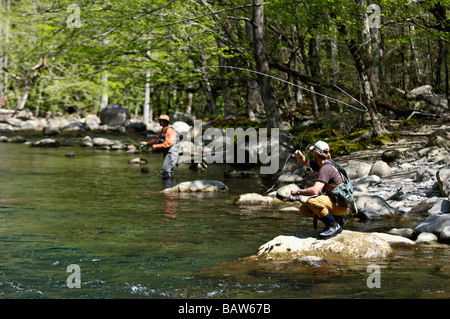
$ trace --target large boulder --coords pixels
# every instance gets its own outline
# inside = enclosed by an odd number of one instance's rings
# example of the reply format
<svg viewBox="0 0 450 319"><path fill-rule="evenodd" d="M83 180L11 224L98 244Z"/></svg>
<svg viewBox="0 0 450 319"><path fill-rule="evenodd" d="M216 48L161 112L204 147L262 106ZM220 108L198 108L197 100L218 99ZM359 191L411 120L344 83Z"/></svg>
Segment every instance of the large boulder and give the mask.
<svg viewBox="0 0 450 319"><path fill-rule="evenodd" d="M220 181L210 180L197 180L191 181L183 182L173 187L164 189L163 192L167 193L174 192L181 192L185 193L198 192L224 192L229 190L227 186Z"/></svg>
<svg viewBox="0 0 450 319"><path fill-rule="evenodd" d="M373 166L367 163L358 161L350 160L346 166L345 165L345 169L350 179L355 179L368 176L370 171L372 167Z"/></svg>
<svg viewBox="0 0 450 319"><path fill-rule="evenodd" d="M450 217L449 213L444 215L440 215L429 218L422 222L415 228L415 232L419 234L424 233L431 233L435 235L442 242L448 242L448 232L450 225Z"/></svg>
<svg viewBox="0 0 450 319"><path fill-rule="evenodd" d="M372 166L370 172L369 170L369 175L375 175L381 177L391 176L392 175L390 166L385 162L383 161L376 161Z"/></svg>
<svg viewBox="0 0 450 319"><path fill-rule="evenodd" d="M406 97L409 99L417 99L425 95L431 95L432 93L432 86L430 85L425 85L415 88L407 93Z"/></svg>
<svg viewBox="0 0 450 319"><path fill-rule="evenodd" d="M450 132L447 127L447 129L440 129L435 131L429 135L427 137L428 139L428 143L426 145L427 147L431 147L435 146L439 148L448 149L446 150L450 149Z"/></svg>
<svg viewBox="0 0 450 319"><path fill-rule="evenodd" d="M296 184L289 184L278 189L276 193L276 197L280 199L285 201L290 199L289 198L291 197L291 191L296 191L300 189Z"/></svg>
<svg viewBox="0 0 450 319"><path fill-rule="evenodd" d="M126 109L116 104L108 104L105 108L101 110L99 115L100 117L101 125L116 126L127 126L130 122L130 112Z"/></svg>
<svg viewBox="0 0 450 319"><path fill-rule="evenodd" d="M387 163L391 163L395 162L399 160L405 156L404 153L398 150L387 150L383 152L381 157L383 161Z"/></svg>
<svg viewBox="0 0 450 319"><path fill-rule="evenodd" d="M450 165L448 165L444 167L440 169L439 169L436 175L438 182L439 188L441 195L449 198L450 201Z"/></svg>
<svg viewBox="0 0 450 319"><path fill-rule="evenodd" d="M360 214L366 217L366 219L377 219L383 216L390 216L402 213L399 210L391 206L381 197L377 195L364 195L362 196L358 196L356 200L356 205Z"/></svg>
<svg viewBox="0 0 450 319"><path fill-rule="evenodd" d="M378 236L366 233L344 230L341 234L326 240L321 240L313 237L303 238L299 238L295 236L279 236L261 246L257 251L256 258L263 260L291 260L303 256L315 256L327 259L332 259L336 258L340 259L345 258L358 259L383 258L388 256L393 253L392 247L384 240Z"/></svg>

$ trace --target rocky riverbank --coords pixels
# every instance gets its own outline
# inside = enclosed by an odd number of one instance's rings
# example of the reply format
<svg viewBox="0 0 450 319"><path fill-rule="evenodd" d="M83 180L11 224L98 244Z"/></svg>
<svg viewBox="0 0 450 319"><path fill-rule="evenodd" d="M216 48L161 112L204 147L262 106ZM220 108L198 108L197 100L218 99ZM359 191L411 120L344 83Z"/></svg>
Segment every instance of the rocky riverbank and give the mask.
<svg viewBox="0 0 450 319"><path fill-rule="evenodd" d="M356 202L359 212L357 217L363 220L379 220L384 218L417 219L417 225L416 229L393 229L390 233L421 242L430 241L445 243L450 243L450 159L449 155L450 143L450 131L448 125L437 128L429 127L420 127L421 134L407 137L394 143L377 148L351 154L347 156L335 159L339 163L345 167L354 185ZM316 175L292 162L285 171L277 173L281 182L279 188L267 194L243 194L235 200L235 204L240 206L259 205L283 205L282 211L296 211L302 202L306 201L308 197L299 197L300 203L294 204L289 202L290 191L310 185Z"/></svg>

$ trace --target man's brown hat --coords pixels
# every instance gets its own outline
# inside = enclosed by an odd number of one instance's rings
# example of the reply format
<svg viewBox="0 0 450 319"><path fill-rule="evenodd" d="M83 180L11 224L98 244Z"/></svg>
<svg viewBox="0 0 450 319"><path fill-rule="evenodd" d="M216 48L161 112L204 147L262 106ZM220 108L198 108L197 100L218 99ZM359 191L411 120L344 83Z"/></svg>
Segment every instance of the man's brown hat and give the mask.
<svg viewBox="0 0 450 319"><path fill-rule="evenodd" d="M158 119L159 120L165 120L169 123L171 123L170 118L168 115L160 115Z"/></svg>

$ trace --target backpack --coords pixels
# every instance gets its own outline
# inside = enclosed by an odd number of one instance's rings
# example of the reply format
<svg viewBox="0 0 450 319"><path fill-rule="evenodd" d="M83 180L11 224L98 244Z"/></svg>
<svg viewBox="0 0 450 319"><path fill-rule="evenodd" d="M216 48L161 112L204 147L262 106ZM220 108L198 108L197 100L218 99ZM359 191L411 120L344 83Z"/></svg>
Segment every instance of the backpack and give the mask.
<svg viewBox="0 0 450 319"><path fill-rule="evenodd" d="M357 209L355 203L353 195L353 186L351 181L347 173L343 167L332 161L333 162L327 162L324 164L331 164L337 169L340 174L343 181L343 184L334 188L331 192L330 196L334 199L337 204L342 207L346 207L351 210L353 214L357 214Z"/></svg>

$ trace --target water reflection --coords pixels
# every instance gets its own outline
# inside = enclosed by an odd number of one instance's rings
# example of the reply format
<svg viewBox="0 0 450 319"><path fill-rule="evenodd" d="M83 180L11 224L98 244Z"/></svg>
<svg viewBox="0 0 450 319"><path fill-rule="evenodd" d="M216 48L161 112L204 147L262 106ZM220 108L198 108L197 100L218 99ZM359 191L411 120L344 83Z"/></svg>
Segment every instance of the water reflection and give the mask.
<svg viewBox="0 0 450 319"><path fill-rule="evenodd" d="M178 195L179 194L170 192L171 193L165 193L163 197L164 212L163 216L171 218L176 218L177 216L178 200ZM166 178L164 179L163 180L163 189L170 188L176 185L175 181L171 178Z"/></svg>

